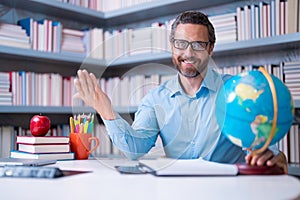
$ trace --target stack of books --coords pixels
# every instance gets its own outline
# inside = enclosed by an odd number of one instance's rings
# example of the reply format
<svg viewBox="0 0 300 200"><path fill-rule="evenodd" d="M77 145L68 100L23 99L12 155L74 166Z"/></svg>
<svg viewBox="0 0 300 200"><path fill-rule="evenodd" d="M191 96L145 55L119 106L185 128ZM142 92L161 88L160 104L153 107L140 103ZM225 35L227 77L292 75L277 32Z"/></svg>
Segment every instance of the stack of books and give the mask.
<svg viewBox="0 0 300 200"><path fill-rule="evenodd" d="M17 140L16 141L18 150L15 150L11 151L10 157L15 158L19 158L42 159L48 159L63 160L67 160L74 159L74 153L70 152L70 148L69 137L61 136L46 136L42 137L26 136L17 136Z"/></svg>
<svg viewBox="0 0 300 200"><path fill-rule="evenodd" d="M17 25L4 23L0 23L0 45L16 47L20 48L24 48L29 49L31 46L30 42L30 38L27 36L26 31L22 29L22 27Z"/></svg>
<svg viewBox="0 0 300 200"><path fill-rule="evenodd" d="M12 101L13 97L12 92L10 90L10 73L8 72L0 72L0 105L12 105Z"/></svg>
<svg viewBox="0 0 300 200"><path fill-rule="evenodd" d="M83 41L84 35L84 31L79 31L79 30L63 28L62 31L61 51L61 53L64 53L76 55L76 54L80 55L85 55L86 51L85 46Z"/></svg>

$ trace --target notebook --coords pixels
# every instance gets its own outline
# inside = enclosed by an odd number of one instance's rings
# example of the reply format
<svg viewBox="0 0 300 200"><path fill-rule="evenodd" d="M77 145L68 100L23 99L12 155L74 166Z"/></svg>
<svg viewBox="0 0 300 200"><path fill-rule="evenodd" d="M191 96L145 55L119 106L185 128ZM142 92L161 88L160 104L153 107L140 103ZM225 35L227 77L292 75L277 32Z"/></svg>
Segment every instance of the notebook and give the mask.
<svg viewBox="0 0 300 200"><path fill-rule="evenodd" d="M46 159L32 159L14 158L0 158L0 166L5 166L12 165L17 166L15 165L22 166L40 166L52 164L56 163L56 160Z"/></svg>
<svg viewBox="0 0 300 200"><path fill-rule="evenodd" d="M143 168L143 170L150 172L157 176L234 176L238 174L238 167L234 164L229 164L219 163L208 161L201 159L181 159L177 160L173 159L163 158L164 159L148 160L139 160L139 166Z"/></svg>

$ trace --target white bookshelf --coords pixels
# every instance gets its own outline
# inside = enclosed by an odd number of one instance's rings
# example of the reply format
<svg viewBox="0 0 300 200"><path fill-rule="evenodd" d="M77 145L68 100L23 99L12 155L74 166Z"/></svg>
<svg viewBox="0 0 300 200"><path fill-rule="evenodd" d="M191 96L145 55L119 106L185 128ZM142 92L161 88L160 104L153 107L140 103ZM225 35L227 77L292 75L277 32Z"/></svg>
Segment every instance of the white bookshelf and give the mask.
<svg viewBox="0 0 300 200"><path fill-rule="evenodd" d="M64 26L77 29L81 29L91 27L98 27L106 30L121 27L148 26L153 22L163 19L170 19L180 12L185 10L198 9L212 16L226 13L235 12L237 7L255 2L227 0L219 0L213 1L209 0L197 1L176 0L156 1L113 11L105 12L98 12L94 10L60 2L53 0L4 0L0 2L0 6L9 11L10 15L4 15L0 17L0 20L7 23L16 24L19 19L27 17L47 18L63 22ZM76 76L76 71L80 68L86 68L90 71L99 74L105 73L107 77L112 76L120 76L137 65L154 63L172 65L170 52L142 54L133 56L125 56L119 58L113 62L102 60L86 58L85 56L75 56L56 53L50 53L4 46L0 46L1 71L22 70L44 73L56 72L66 76ZM253 64L254 59L256 64L276 63L300 60L300 32L296 33L281 35L271 37L220 44L216 43L213 58L217 65L223 66L244 65ZM41 113L49 115L55 119L52 123L57 124L61 123L66 124L69 122L67 117L77 112L95 112L89 108L68 107L14 106L0 106L0 119L3 125L19 126L20 125L24 126L28 125L29 121L24 120L37 113ZM126 115L131 115L136 111L136 107L116 107L116 111ZM295 108L300 109L300 102L296 99ZM272 0L267 0L263 2L269 2ZM299 167L295 170L299 172Z"/></svg>

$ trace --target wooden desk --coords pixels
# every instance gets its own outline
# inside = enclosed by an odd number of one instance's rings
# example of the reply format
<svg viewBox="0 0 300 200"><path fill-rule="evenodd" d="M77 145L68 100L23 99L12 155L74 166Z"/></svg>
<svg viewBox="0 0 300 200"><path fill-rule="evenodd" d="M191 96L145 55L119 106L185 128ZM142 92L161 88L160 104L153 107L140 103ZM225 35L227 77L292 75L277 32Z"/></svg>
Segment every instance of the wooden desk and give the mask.
<svg viewBox="0 0 300 200"><path fill-rule="evenodd" d="M150 174L142 175L123 175L116 171L112 166L122 164L136 164L132 161L102 159L100 160L61 161L54 165L66 170L90 170L94 172L53 179L38 179L16 178L0 178L0 200L7 200L25 199L36 200L55 200L53 199L78 200L101 199L106 200L117 199L115 200L134 199L144 200L151 199L170 199L174 200L205 199L264 199L291 199L300 198L300 180L290 175L264 176L241 176L219 177L156 177Z"/></svg>

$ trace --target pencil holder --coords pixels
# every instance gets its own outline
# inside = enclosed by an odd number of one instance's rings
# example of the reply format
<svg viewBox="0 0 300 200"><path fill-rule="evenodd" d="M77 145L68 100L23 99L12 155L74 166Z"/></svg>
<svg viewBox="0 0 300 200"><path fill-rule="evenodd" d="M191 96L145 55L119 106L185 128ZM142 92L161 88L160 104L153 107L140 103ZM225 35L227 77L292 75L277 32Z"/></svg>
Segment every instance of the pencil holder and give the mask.
<svg viewBox="0 0 300 200"><path fill-rule="evenodd" d="M94 151L96 150L96 149L99 145L99 139L96 137L92 137L92 135L87 133L70 133L70 143L71 151L75 153L75 158L78 160L88 159L89 155ZM95 143L95 144L93 148L91 148L91 144L94 139Z"/></svg>

